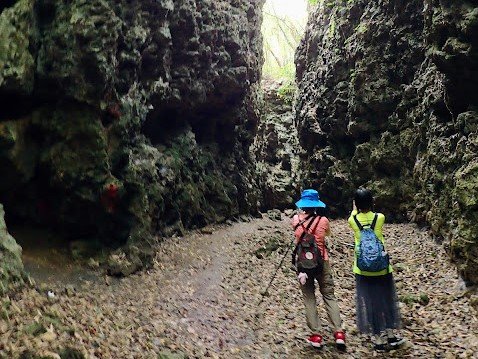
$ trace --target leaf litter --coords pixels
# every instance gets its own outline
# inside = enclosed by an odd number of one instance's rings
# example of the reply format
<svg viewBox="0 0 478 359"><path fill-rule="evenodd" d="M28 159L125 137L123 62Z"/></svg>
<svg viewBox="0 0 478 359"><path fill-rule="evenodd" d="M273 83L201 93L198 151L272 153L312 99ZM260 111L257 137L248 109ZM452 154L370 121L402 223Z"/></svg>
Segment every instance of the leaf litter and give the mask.
<svg viewBox="0 0 478 359"><path fill-rule="evenodd" d="M354 297L354 277L351 270L353 251L347 244L352 243L352 237L345 220L331 221L332 235L328 242L339 304L346 329L348 349L346 353L338 353L332 344L332 330L325 318L326 314L318 292L319 312L327 345L319 351L308 346L304 339L310 334L306 325L301 294L293 271L289 266L289 255L260 306L262 294L292 238L288 220L276 221L265 218L189 233L186 237L166 239L160 246L152 269L123 279L90 281L74 289L69 283L53 282L47 284L56 294L52 301L43 290L29 288L3 299L0 323L0 357L17 358L24 352L51 358L168 358L172 352L178 357L201 358L374 358L378 357L403 358L478 358L478 326L477 311L469 304L477 297L463 283L441 246L435 243L425 232L410 224L386 224L387 248L394 264L403 324L402 335L408 340L404 348L385 354L374 353L368 337L358 333L355 326Z"/></svg>

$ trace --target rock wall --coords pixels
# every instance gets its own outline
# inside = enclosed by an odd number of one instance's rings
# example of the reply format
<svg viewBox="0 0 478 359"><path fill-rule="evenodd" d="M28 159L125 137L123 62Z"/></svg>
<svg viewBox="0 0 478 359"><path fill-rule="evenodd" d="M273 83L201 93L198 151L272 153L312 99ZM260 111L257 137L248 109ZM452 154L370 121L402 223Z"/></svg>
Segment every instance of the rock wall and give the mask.
<svg viewBox="0 0 478 359"><path fill-rule="evenodd" d="M22 248L17 244L12 236L8 232L4 218L4 212L3 205L0 203L0 257L1 261L0 282L0 295L4 295L9 291L19 285L23 284L26 278L21 258Z"/></svg>
<svg viewBox="0 0 478 359"><path fill-rule="evenodd" d="M417 1L320 1L310 18L305 37L296 54L297 73L299 92L296 116L300 142L306 153L304 184L317 187L331 204L335 213L343 215L350 210L353 190L362 185L372 188L376 195L376 207L385 212L388 220L412 220L430 227L432 233L445 244L463 276L470 283L478 283L478 211L478 167L477 154L478 122L476 85L478 80L478 8L474 2L437 0Z"/></svg>
<svg viewBox="0 0 478 359"><path fill-rule="evenodd" d="M263 80L262 85L264 106L257 132L252 148L256 166L255 170L257 185L260 190L261 210L267 210L273 208L282 210L293 206L299 195L298 185L300 176L299 165L299 157L301 149L298 142L297 130L293 122L293 105L296 89L295 85L287 82L278 82L271 80Z"/></svg>
<svg viewBox="0 0 478 359"><path fill-rule="evenodd" d="M127 243L133 248L128 271L134 270L147 260L140 247L148 248L155 230L167 235L188 228L222 220L237 214L257 211L257 192L253 185L253 167L249 151L258 122L257 91L262 61L262 42L259 34L263 1L169 0L71 0L16 0L0 5L0 171L0 198L11 221L32 222L60 230L70 239L88 239L115 247Z"/></svg>

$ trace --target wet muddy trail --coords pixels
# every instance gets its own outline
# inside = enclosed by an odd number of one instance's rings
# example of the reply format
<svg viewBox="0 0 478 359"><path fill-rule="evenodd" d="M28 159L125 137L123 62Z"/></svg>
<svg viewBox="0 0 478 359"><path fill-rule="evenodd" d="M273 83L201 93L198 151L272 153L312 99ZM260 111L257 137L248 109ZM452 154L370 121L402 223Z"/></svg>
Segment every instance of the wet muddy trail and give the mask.
<svg viewBox="0 0 478 359"><path fill-rule="evenodd" d="M60 276L3 300L0 324L0 357L15 358L26 350L54 358L66 358L65 348L73 348L88 358L157 358L159 353L168 352L191 358L367 358L375 357L442 358L478 358L478 324L477 313L470 304L474 297L459 278L442 249L414 225L386 225L387 245L396 269L395 275L403 320L403 335L409 340L405 348L386 354L376 354L371 347L368 338L357 333L355 326L354 301L354 278L351 272L352 250L347 245L352 238L344 220L332 221L333 236L328 240L339 302L348 338L348 353L338 353L331 344L319 351L308 347L305 339L308 335L300 292L288 262L279 271L267 298L259 305L261 294L292 238L287 217L283 215L282 220L256 219L189 233L186 237L166 239L160 246L153 269L119 280L95 274L95 280L82 280L80 285L66 283ZM331 343L332 335L319 299L319 312L322 316L325 341ZM55 298L48 298L45 290L54 290Z"/></svg>

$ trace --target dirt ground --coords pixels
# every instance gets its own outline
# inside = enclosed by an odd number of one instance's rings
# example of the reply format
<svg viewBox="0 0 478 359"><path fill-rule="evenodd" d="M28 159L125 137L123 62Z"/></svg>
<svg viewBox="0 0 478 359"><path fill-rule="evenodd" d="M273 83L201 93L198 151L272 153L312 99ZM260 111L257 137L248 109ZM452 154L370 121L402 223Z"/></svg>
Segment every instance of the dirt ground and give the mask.
<svg viewBox="0 0 478 359"><path fill-rule="evenodd" d="M44 283L2 300L2 313L0 321L0 357L15 358L26 352L49 358L81 358L80 352L86 358L167 358L166 353L175 353L177 358L362 358L386 357L407 358L478 358L478 312L469 304L476 300L476 294L466 288L441 246L433 242L429 236L414 225L386 225L384 231L394 267L403 325L401 333L408 341L403 349L384 354L375 353L368 338L358 333L355 326L354 299L354 279L351 269L353 249L346 245L352 243L352 236L344 220L333 221L329 247L335 277L336 293L346 328L348 349L346 353L338 353L332 343L332 332L319 298L319 312L323 320L324 337L328 344L320 350L309 347L305 340L308 335L301 295L295 276L289 266L289 257L278 273L267 297L260 303L261 295L292 237L288 218L282 214L282 221L274 221L266 217L191 232L186 237L166 239L161 245L152 269L120 280L104 277L73 286L63 280ZM54 298L47 298L48 289L55 293Z"/></svg>

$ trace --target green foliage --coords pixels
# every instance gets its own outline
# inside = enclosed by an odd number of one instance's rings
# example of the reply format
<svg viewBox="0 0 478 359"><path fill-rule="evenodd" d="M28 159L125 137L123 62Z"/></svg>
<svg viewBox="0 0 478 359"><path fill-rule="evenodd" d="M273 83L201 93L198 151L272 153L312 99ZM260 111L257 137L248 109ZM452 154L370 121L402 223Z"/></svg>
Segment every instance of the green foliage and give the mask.
<svg viewBox="0 0 478 359"><path fill-rule="evenodd" d="M430 300L427 294L425 293L421 293L420 295L408 294L404 295L399 298L402 303L404 303L408 305L412 305L415 303L422 305L426 305L428 304Z"/></svg>
<svg viewBox="0 0 478 359"><path fill-rule="evenodd" d="M24 328L24 332L29 335L33 336L37 336L46 332L47 330L44 326L43 324L36 322L32 322L32 323L28 325Z"/></svg>
<svg viewBox="0 0 478 359"><path fill-rule="evenodd" d="M281 244L280 238L279 238L275 236L269 238L268 242L253 252L258 259L262 259L266 257L271 255L271 254L279 249L284 246L282 242Z"/></svg>
<svg viewBox="0 0 478 359"><path fill-rule="evenodd" d="M170 170L169 175L162 184L161 195L168 211L161 220L172 222L177 219L176 213L180 214L182 224L189 227L215 222L219 222L230 216L237 214L237 204L233 197L237 190L230 180L224 177L216 161L218 149L213 146L205 148L198 145L192 132L186 132L175 138L170 147L162 149L163 162Z"/></svg>
<svg viewBox="0 0 478 359"><path fill-rule="evenodd" d="M336 22L335 17L332 17L331 21L330 19L330 25L328 33L328 37L331 38L334 36L336 28Z"/></svg>
<svg viewBox="0 0 478 359"><path fill-rule="evenodd" d="M355 31L359 34L363 34L367 32L368 30L368 26L367 24L362 22L363 23L361 23L356 27Z"/></svg>
<svg viewBox="0 0 478 359"><path fill-rule="evenodd" d="M307 0L301 0L304 7L304 14L303 18L296 18L286 15L281 15L274 6L273 1L268 1L264 6L262 30L264 45L264 60L263 73L265 77L276 79L280 79L293 80L295 76L295 68L294 59L295 51L300 41L305 30L306 18L305 6Z"/></svg>
<svg viewBox="0 0 478 359"><path fill-rule="evenodd" d="M282 99L288 104L292 104L297 87L294 81L288 81L281 85L277 91L277 95Z"/></svg>
<svg viewBox="0 0 478 359"><path fill-rule="evenodd" d="M274 79L284 79L288 81L293 81L295 77L295 64L291 61L282 66L277 66L273 65L267 66L264 63L264 68L263 70L265 75Z"/></svg>
<svg viewBox="0 0 478 359"><path fill-rule="evenodd" d="M317 5L319 2L319 0L308 0L308 3L313 6Z"/></svg>

